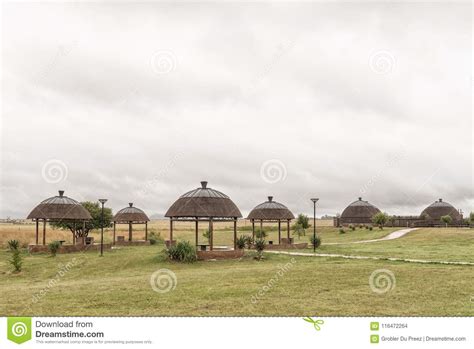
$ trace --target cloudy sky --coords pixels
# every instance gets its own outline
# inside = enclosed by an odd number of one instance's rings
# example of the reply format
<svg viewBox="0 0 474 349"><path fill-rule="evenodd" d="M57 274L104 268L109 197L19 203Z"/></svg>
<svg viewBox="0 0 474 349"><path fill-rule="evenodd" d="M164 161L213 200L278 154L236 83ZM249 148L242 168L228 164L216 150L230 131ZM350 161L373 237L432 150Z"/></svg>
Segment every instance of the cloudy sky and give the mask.
<svg viewBox="0 0 474 349"><path fill-rule="evenodd" d="M1 200L0 217L25 217L35 204L63 189L76 200L110 199L108 203L115 211L133 202L150 214L163 214L179 195L198 186L201 180L209 180L209 186L228 194L245 214L270 194L296 212L312 212L311 196L320 197L319 214L335 214L360 196L391 214L419 214L424 207L440 197L467 212L474 208L473 182L472 105L471 4L317 3L253 3L207 4L108 3L42 3L4 4L2 14L2 49Z"/></svg>

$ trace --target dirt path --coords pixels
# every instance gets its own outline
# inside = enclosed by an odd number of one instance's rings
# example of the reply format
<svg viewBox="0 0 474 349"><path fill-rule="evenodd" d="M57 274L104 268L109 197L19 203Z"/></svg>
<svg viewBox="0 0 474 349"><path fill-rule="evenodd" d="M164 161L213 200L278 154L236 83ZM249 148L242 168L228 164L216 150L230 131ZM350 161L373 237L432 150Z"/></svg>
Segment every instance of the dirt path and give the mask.
<svg viewBox="0 0 474 349"><path fill-rule="evenodd" d="M337 245L356 244L367 243L383 241L390 240L398 239L398 238L402 237L410 232L419 229L417 228L411 228L407 229L403 229L395 231L382 238L376 239L359 241L336 243L323 243L323 245Z"/></svg>
<svg viewBox="0 0 474 349"><path fill-rule="evenodd" d="M459 265L465 265L474 266L474 262L448 261L436 261L413 259L409 259L389 257L360 256L345 255L339 254L310 253L302 252L276 251L265 251L265 253L282 254L295 256L318 257L328 257L349 259L370 260L379 260L405 262L411 263L434 264Z"/></svg>

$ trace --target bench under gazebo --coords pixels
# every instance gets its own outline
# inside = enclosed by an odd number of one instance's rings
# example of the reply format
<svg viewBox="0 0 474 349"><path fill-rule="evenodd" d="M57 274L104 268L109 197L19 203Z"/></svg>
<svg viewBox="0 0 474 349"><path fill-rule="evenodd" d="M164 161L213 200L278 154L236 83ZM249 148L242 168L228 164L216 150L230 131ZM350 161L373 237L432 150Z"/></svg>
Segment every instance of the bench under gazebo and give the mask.
<svg viewBox="0 0 474 349"><path fill-rule="evenodd" d="M131 242L133 234L133 224L145 224L145 241L149 240L148 239L148 223L150 220L143 210L133 206L133 203L129 203L129 206L119 210L113 218L113 243L116 244L116 224L128 224L128 241Z"/></svg>
<svg viewBox="0 0 474 349"><path fill-rule="evenodd" d="M89 222L92 218L89 212L77 201L64 195L64 191L60 190L58 196L54 196L44 200L34 208L28 216L27 219L32 219L36 224L36 245L39 245L39 225L42 220L43 224L43 228L42 245L46 245L46 222L62 222L72 224L74 232L76 231L76 225L81 224L84 228L88 220ZM73 232L73 244L76 244L76 234Z"/></svg>
<svg viewBox="0 0 474 349"><path fill-rule="evenodd" d="M284 205L278 202L274 201L272 196L268 196L268 201L262 203L256 206L249 214L247 218L251 221L252 225L252 231L253 239L255 239L255 223L257 220L260 224L260 231L262 231L264 222L278 222L278 243L281 244L282 243L281 232L281 223L286 221L287 231L287 238L283 240L285 244L291 244L292 240L290 237L290 221L295 218L292 212Z"/></svg>
<svg viewBox="0 0 474 349"><path fill-rule="evenodd" d="M237 219L243 216L241 212L230 198L223 193L207 187L207 181L202 181L200 187L184 194L176 200L164 216L170 218L170 235L167 244L171 245L175 243L173 239L173 222L195 222L195 246L199 247L199 223L204 222L208 223L209 229L209 247L210 251L214 251L213 232L213 223L218 222L233 222L233 228L234 250L236 250L237 230Z"/></svg>

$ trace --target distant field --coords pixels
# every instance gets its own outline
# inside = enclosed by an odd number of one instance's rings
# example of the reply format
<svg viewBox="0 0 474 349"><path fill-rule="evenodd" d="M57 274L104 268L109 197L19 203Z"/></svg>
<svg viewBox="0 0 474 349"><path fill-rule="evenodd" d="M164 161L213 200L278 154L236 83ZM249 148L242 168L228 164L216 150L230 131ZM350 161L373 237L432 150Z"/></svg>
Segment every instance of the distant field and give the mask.
<svg viewBox="0 0 474 349"><path fill-rule="evenodd" d="M35 242L35 224L0 224L0 245L5 246L8 240L17 239L25 245ZM218 245L233 245L233 224L228 222L214 223L214 243ZM174 239L194 241L195 237L193 222L180 222L174 224ZM154 220L149 223L148 228L149 233L154 232L165 239L169 239L169 220ZM72 232L57 229L53 229L47 224L46 237L47 241L60 240L64 240L68 243L72 243ZM268 240L278 241L277 224L269 223L264 223L264 230L269 232ZM238 227L239 235L251 234L251 222L247 220L238 220ZM144 239L145 235L144 230L144 225L134 225L133 234L133 239ZM128 225L117 225L117 236L122 235L128 237ZM317 220L317 227L332 227L332 220ZM105 229L104 238L106 242L112 241L113 229ZM200 223L200 239L205 239L202 235L208 227L205 223ZM98 231L94 231L89 234L97 240L100 236ZM282 237L286 237L286 225L282 224ZM40 224L40 242L42 235L42 227ZM258 223L255 227L259 227Z"/></svg>
<svg viewBox="0 0 474 349"><path fill-rule="evenodd" d="M264 261L259 262L252 259L253 251L240 260L198 262L190 265L166 262L160 256L165 246L159 245L139 247L126 247L106 252L102 259L94 252L60 255L54 258L45 254L29 255L24 251L24 268L20 274L12 274L8 260L11 254L5 250L0 252L0 315L57 315L122 315L126 315L253 316L271 315L292 316L318 315L323 316L474 316L474 267L365 260L347 260L339 258L313 257L294 257L283 255L267 255ZM420 229L397 240L374 243L320 246L319 252L342 252L354 255L390 255L433 260L473 260L474 229ZM167 293L155 293L150 286L150 276L159 269L170 269L176 276L176 287ZM371 274L381 270L388 270L394 274L393 289L381 294L372 291L369 280ZM339 235L333 228L325 228L321 233L324 239L350 242L359 234L365 239L367 232L362 230ZM75 260L74 266L58 279L58 270ZM285 265L288 269L277 281L273 281ZM388 233L388 228L382 232L373 230L377 236ZM265 289L259 299L254 296ZM51 279L58 282L51 287Z"/></svg>

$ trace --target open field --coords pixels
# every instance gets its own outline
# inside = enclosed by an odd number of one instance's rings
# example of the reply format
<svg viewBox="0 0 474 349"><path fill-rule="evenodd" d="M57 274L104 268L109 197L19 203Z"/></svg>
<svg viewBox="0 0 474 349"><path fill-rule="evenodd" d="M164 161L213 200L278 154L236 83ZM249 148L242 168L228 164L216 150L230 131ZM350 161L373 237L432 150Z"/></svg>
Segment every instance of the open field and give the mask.
<svg viewBox="0 0 474 349"><path fill-rule="evenodd" d="M252 259L252 251L242 260L199 262L188 265L167 262L158 257L164 246L160 244L146 247L126 247L107 252L103 258L92 252L64 255L53 258L45 254L31 256L24 252L24 268L20 274L12 274L8 259L11 254L4 249L0 254L0 315L189 315L193 316L206 315L316 315L325 316L334 315L467 316L474 316L474 267L363 260L346 260L338 258L294 257L279 255L268 255L266 260L259 262ZM365 244L322 246L318 251L365 255L392 254L396 257L405 255L411 258L462 260L473 260L474 229L421 229L396 240ZM152 273L163 268L171 270L177 276L176 288L166 293L155 293L149 284ZM370 275L378 269L388 269L395 275L394 289L380 295L372 290L369 281ZM332 233L335 239L343 239L359 231L338 235L328 230L328 240ZM71 269L58 277L58 271L72 261L76 261ZM51 280L57 280L51 287Z"/></svg>

